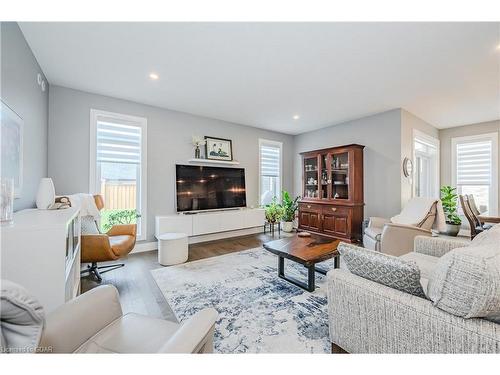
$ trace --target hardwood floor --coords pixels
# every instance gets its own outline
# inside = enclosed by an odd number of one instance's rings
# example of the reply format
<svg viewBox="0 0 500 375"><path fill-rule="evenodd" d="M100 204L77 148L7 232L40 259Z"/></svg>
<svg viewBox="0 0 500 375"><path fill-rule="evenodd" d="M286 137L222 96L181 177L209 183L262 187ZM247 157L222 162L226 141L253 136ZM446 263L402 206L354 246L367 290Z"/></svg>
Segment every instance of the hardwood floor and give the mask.
<svg viewBox="0 0 500 375"><path fill-rule="evenodd" d="M124 262L126 266L103 274L103 282L99 284L89 277L81 277L81 293L87 291L99 285L112 284L118 289L124 313L134 312L175 321L176 319L173 312L152 277L150 271L162 267L157 260L157 250L133 254L117 262L105 262L100 265ZM274 238L269 234L257 234L208 242L189 245L189 255L188 262L259 247L264 243Z"/></svg>

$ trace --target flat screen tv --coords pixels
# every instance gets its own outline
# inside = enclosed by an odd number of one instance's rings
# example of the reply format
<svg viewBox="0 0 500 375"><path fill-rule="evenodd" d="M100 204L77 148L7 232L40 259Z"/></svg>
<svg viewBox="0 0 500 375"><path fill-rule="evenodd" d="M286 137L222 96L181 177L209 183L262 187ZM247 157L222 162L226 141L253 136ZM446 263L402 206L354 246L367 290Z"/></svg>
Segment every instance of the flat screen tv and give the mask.
<svg viewBox="0 0 500 375"><path fill-rule="evenodd" d="M233 208L246 207L245 172L243 168L210 167L206 166L176 165L176 181L177 211L181 212L205 210L228 209Z"/></svg>

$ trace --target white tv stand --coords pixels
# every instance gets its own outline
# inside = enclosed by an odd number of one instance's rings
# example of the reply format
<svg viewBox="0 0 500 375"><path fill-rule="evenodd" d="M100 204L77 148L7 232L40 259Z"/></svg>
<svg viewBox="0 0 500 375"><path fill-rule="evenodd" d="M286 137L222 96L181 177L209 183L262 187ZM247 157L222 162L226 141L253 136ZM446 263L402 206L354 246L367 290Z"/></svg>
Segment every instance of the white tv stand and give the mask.
<svg viewBox="0 0 500 375"><path fill-rule="evenodd" d="M256 233L263 230L263 226L265 219L265 213L264 209L258 208L254 209L248 208L242 209L204 212L198 212L195 214L185 214L159 215L155 217L155 235L157 236L163 233L170 232L182 232L188 235L190 243L194 243L207 241L224 238L228 238L247 234Z"/></svg>

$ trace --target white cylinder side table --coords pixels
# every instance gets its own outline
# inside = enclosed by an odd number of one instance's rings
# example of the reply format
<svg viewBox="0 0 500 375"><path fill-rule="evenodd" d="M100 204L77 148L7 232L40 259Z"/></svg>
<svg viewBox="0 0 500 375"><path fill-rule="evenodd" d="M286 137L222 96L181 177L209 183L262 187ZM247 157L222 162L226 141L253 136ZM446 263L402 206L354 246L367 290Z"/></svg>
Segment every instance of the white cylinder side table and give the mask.
<svg viewBox="0 0 500 375"><path fill-rule="evenodd" d="M183 233L165 233L157 236L158 242L158 261L160 264L165 266L178 264L186 262L188 258L188 238L187 234Z"/></svg>

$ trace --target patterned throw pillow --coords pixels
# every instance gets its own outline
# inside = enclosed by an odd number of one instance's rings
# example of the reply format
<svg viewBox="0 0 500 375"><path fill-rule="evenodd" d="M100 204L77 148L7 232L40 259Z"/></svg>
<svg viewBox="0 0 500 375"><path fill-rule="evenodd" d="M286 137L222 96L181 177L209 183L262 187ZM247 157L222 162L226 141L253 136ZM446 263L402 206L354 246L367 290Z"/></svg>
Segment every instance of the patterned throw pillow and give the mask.
<svg viewBox="0 0 500 375"><path fill-rule="evenodd" d="M93 216L82 216L81 219L81 233L82 235L95 234L100 234L98 227Z"/></svg>
<svg viewBox="0 0 500 375"><path fill-rule="evenodd" d="M415 262L408 261L392 256L356 246L351 244L341 243L338 247L341 257L341 262L344 262L350 272L364 278L384 285L419 297L426 298L420 282L420 270Z"/></svg>
<svg viewBox="0 0 500 375"><path fill-rule="evenodd" d="M478 246L469 246L452 250L439 259L429 281L427 290L429 298L435 306L451 314L465 318L484 318L499 322L500 318L500 242L493 244Z"/></svg>

